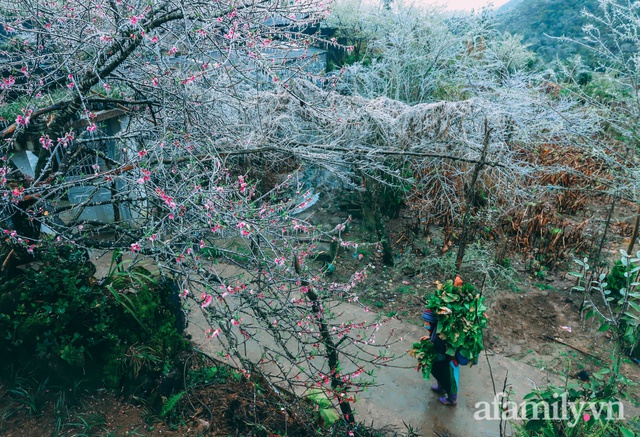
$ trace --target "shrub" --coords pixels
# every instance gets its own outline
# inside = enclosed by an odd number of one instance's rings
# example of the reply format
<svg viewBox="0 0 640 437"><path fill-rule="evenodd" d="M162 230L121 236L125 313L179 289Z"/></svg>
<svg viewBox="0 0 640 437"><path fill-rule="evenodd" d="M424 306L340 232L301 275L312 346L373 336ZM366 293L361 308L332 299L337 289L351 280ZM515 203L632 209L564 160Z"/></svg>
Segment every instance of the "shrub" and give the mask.
<svg viewBox="0 0 640 437"><path fill-rule="evenodd" d="M0 285L0 352L5 358L0 366L3 377L19 369L63 383L77 379L80 374L90 382L114 388L130 385L135 388L152 381L171 366L178 354L189 347L176 326L170 287L159 285L141 269L130 273L113 276L100 287L92 275L95 270L84 250L72 246L47 243L36 251L37 257L18 276Z"/></svg>
<svg viewBox="0 0 640 437"><path fill-rule="evenodd" d="M632 422L624 422L624 408L619 400L620 395L614 388L616 384L606 380L610 374L609 369L603 369L592 376L588 382L580 383L569 381L565 387L560 387L553 385L541 388L537 388L525 396L523 424L517 427L516 437L537 436L543 437L550 436L580 437L585 436L630 436L638 435L633 431L637 426Z"/></svg>
<svg viewBox="0 0 640 437"><path fill-rule="evenodd" d="M627 288L627 279L626 274L633 278L632 270L637 266L632 262L626 267L621 260L617 260L612 268L606 278L607 290L610 290L614 296L621 296L621 290ZM628 323L628 318L620 320L620 329L627 334L620 339L622 347L627 351L632 351L635 358L640 358L640 340L637 336L638 327ZM628 282L633 283L634 279Z"/></svg>
<svg viewBox="0 0 640 437"><path fill-rule="evenodd" d="M624 276L626 271L631 270L624 266L622 262L619 260L616 262L606 278L607 289L613 291L611 292L619 293L622 288L626 288L627 284L627 278Z"/></svg>

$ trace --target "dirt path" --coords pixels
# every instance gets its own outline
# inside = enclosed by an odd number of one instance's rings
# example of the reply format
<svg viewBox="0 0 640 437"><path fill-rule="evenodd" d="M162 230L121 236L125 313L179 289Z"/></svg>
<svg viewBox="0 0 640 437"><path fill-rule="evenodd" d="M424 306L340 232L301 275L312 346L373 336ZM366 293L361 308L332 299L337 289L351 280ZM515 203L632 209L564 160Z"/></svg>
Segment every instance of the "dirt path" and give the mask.
<svg viewBox="0 0 640 437"><path fill-rule="evenodd" d="M390 367L375 369L376 385L359 395L353 405L359 421L379 427L391 426L401 431L406 431L405 423L422 436L444 435L462 437L480 437L499 436L500 420L476 420L486 402L494 409L495 392L502 392L505 379L513 391L512 400L519 404L535 385L544 386L550 381L559 382L556 375L500 354L489 354L489 363L484 355L478 365L471 367L462 367L458 405L454 408L442 406L427 382L413 368L415 360L406 354L412 343L426 333L421 327L392 318L388 323L383 324L376 335L378 339L387 338L393 331L393 338L404 340L389 346L389 354L399 357ZM579 323L566 315L575 313L563 307L573 302L554 299L551 307L546 291L520 295L514 295L500 300L490 311L495 322L491 324L488 346L494 348L504 354L523 358L521 352L541 342L531 336L547 332L542 328L551 329L548 333L569 341L568 334L558 329L558 325L571 324L575 328ZM189 333L198 347L211 355L221 351L220 343L206 337L209 327L200 311L196 309L190 313ZM375 316L359 307L343 303L341 317L346 320L370 320ZM257 344L249 342L245 354L257 362L259 351ZM590 337L585 333L573 332L573 340L584 340L578 344L586 347ZM108 262L97 262L99 273L105 274L108 267ZM625 407L626 417L638 416L639 410ZM536 312L542 304L547 309L541 316ZM523 320L533 320L531 327L522 325ZM494 323L502 319L505 323Z"/></svg>
<svg viewBox="0 0 640 437"><path fill-rule="evenodd" d="M390 345L390 352L400 357L392 367L380 368L375 371L377 386L369 389L358 397L354 406L359 420L379 427L392 426L400 430L405 430L404 422L425 437L435 435L434 430L443 435L445 431L454 436L467 437L486 437L499 435L499 420L476 420L474 414L479 414L478 402L491 403L495 397L489 365L484 357L477 366L461 368L461 388L457 408L442 406L431 391L428 383L413 369L414 359L406 355L406 350L411 347L411 342L424 334L422 328L396 320L392 320L380 328L377 338L385 338L393 329L395 337L402 337L405 341ZM519 403L535 384L544 385L549 381L550 376L536 368L500 355L489 356L497 391L501 391L506 375L514 391L513 400ZM195 343L208 353L218 352L219 343L207 338L205 332L209 327L200 313L193 311L189 331ZM344 312L343 317L366 319L372 315L364 313L361 308L350 305L340 307ZM247 356L258 353L258 348L248 343Z"/></svg>

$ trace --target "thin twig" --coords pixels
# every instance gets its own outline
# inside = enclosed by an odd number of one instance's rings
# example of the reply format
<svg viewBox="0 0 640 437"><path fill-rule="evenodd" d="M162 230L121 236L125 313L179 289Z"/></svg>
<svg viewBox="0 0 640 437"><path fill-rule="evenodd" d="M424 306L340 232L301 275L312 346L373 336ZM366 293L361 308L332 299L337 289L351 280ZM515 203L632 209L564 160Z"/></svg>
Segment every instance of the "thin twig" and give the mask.
<svg viewBox="0 0 640 437"><path fill-rule="evenodd" d="M571 348L583 354L591 357L600 361L602 361L602 359L590 353L584 351L576 347L562 341L550 336L544 336L543 339L554 341L560 344L562 344Z"/></svg>

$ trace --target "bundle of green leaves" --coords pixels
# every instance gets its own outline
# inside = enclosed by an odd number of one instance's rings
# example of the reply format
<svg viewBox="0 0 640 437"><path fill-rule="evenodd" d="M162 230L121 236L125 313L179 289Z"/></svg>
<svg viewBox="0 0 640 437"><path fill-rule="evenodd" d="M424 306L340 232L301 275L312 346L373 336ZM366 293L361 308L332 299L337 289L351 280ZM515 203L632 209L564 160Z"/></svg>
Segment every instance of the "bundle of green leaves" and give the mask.
<svg viewBox="0 0 640 437"><path fill-rule="evenodd" d="M418 363L416 367L416 371L421 371L422 375L425 380L429 381L431 368L437 354L433 342L426 336L421 338L419 342L413 344L413 349L407 352L411 356L417 359Z"/></svg>
<svg viewBox="0 0 640 437"><path fill-rule="evenodd" d="M447 346L447 355L454 356L457 351L471 362L477 359L483 348L483 330L487 327L486 308L484 304L484 297L477 292L472 284L467 283L457 286L450 280L443 284L438 283L436 291L427 297L427 309L432 311L438 320L437 333Z"/></svg>

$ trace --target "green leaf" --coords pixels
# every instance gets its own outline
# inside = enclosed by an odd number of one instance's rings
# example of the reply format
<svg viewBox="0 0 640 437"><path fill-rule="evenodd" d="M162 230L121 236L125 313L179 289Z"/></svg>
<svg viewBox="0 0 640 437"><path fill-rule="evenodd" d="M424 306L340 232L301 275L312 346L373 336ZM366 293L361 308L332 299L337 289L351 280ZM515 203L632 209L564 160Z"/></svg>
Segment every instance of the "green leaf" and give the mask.
<svg viewBox="0 0 640 437"><path fill-rule="evenodd" d="M220 256L221 254L219 250L215 247L209 248L210 247L206 247L201 250L202 255L206 257L212 258L216 258Z"/></svg>
<svg viewBox="0 0 640 437"><path fill-rule="evenodd" d="M145 331L145 332L149 332L149 328L145 325L139 317L135 310L135 306L132 301L130 297L124 294L118 293L113 287L109 285L107 287L114 297L115 301L123 307L138 323Z"/></svg>
<svg viewBox="0 0 640 437"><path fill-rule="evenodd" d="M610 325L607 323L603 323L599 328L597 331L598 332L605 332L609 330L610 329Z"/></svg>
<svg viewBox="0 0 640 437"><path fill-rule="evenodd" d="M634 327L632 326L627 326L624 336L627 339L633 341L634 339L633 332L634 334Z"/></svg>
<svg viewBox="0 0 640 437"><path fill-rule="evenodd" d="M637 303L630 301L628 303L635 311L640 312L640 305L637 304Z"/></svg>
<svg viewBox="0 0 640 437"><path fill-rule="evenodd" d="M630 312L626 312L625 314L629 317L635 320L636 320L640 321L640 317L639 317L636 315Z"/></svg>
<svg viewBox="0 0 640 437"><path fill-rule="evenodd" d="M331 403L326 395L322 390L318 389L311 389L306 397L314 403L318 405L320 409L327 409L332 407Z"/></svg>
<svg viewBox="0 0 640 437"><path fill-rule="evenodd" d="M333 425L339 418L338 414L332 409L320 409L319 413L325 427L329 427Z"/></svg>
<svg viewBox="0 0 640 437"><path fill-rule="evenodd" d="M620 427L620 431L623 437L634 437L634 433L633 431L628 429L629 428Z"/></svg>

